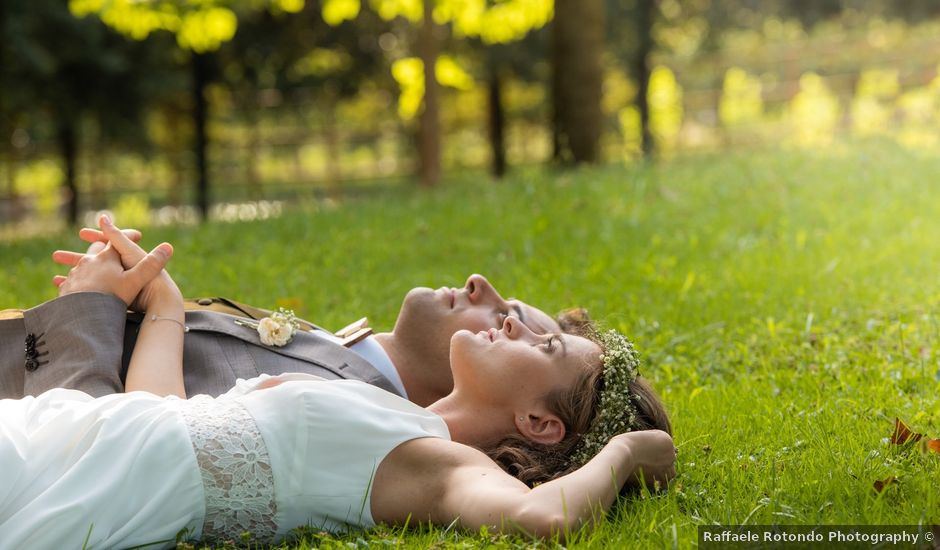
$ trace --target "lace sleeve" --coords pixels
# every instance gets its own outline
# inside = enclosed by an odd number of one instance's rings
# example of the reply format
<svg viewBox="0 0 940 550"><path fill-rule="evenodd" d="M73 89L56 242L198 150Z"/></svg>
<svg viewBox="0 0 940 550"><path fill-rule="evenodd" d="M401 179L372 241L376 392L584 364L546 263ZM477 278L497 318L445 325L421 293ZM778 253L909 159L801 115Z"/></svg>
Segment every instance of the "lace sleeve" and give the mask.
<svg viewBox="0 0 940 550"><path fill-rule="evenodd" d="M182 410L182 415L188 429L205 489L206 513L202 534L204 539L238 540L243 533L249 532L255 541L272 541L277 532L274 481L270 458L260 433L253 419L243 406L233 401L190 400Z"/></svg>

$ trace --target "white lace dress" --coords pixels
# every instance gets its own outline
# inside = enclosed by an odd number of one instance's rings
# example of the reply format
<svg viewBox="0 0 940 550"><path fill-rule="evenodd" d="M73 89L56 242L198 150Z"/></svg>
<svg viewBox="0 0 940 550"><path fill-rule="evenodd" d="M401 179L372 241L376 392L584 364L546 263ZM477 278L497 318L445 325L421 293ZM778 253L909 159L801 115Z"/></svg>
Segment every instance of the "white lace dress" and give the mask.
<svg viewBox="0 0 940 550"><path fill-rule="evenodd" d="M308 375L290 374L276 377L287 382L264 390L255 387L269 376L239 382L234 389L216 399L200 395L186 401L137 392L94 399L79 391L56 389L34 398L0 401L0 548L119 548L158 543L147 548L172 547L178 538L236 540L248 530L257 542L275 542L293 528L304 525L331 531L371 527L371 481L381 460L400 443L419 437L450 437L442 419L409 402L377 388L355 381L324 381Z"/></svg>

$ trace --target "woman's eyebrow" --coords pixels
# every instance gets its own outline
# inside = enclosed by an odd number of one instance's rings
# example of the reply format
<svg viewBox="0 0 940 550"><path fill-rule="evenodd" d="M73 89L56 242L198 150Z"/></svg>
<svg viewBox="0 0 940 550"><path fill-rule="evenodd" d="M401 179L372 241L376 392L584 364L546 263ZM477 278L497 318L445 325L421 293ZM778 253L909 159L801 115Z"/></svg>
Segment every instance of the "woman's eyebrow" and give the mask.
<svg viewBox="0 0 940 550"><path fill-rule="evenodd" d="M561 355L562 357L567 355L567 347L566 338L564 338L563 334L559 332L552 335L559 341L561 345L562 351Z"/></svg>

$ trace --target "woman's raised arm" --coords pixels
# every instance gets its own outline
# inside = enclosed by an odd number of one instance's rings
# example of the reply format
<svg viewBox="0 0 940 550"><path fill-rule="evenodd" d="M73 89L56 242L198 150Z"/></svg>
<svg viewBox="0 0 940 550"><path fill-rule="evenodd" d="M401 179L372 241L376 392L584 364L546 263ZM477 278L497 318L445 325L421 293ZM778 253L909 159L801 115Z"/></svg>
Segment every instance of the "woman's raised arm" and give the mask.
<svg viewBox="0 0 940 550"><path fill-rule="evenodd" d="M373 517L377 521L401 523L405 521L428 521L447 526L456 519L460 526L474 530L486 526L504 532L514 532L543 537L555 535L564 538L566 534L598 519L611 506L624 483L641 474L650 483L667 481L675 475L675 449L670 435L657 429L623 434L612 439L605 448L580 469L531 489L505 472L481 452L475 449L443 440L425 439L407 442L391 453L377 471L372 500Z"/></svg>
<svg viewBox="0 0 940 550"><path fill-rule="evenodd" d="M161 244L149 254L115 226L105 214L98 219L103 243L96 252L85 254L57 250L53 257L58 263L74 266L67 277L58 276L53 280L60 288L60 294L92 290L116 295L132 308L145 314L129 365L124 391L147 391L161 396L174 395L185 398L182 370L184 319L182 296L174 281L163 268L174 252L168 243Z"/></svg>
<svg viewBox="0 0 940 550"><path fill-rule="evenodd" d="M162 396L173 395L186 399L182 368L183 350L183 337L185 330L185 318L182 295L174 285L162 287L160 292L154 292L140 326L140 331L130 359L125 385L125 391L146 391Z"/></svg>
<svg viewBox="0 0 940 550"><path fill-rule="evenodd" d="M125 391L146 391L160 396L173 395L186 399L182 368L183 350L183 337L185 330L185 315L182 295L177 286L164 269L143 289L134 302L144 313L135 346L130 359L125 385ZM102 232L112 246L118 251L125 266L129 263L139 264L148 261L150 256L126 235L111 223L109 218L102 216L101 225ZM172 247L161 245L165 254L172 255Z"/></svg>

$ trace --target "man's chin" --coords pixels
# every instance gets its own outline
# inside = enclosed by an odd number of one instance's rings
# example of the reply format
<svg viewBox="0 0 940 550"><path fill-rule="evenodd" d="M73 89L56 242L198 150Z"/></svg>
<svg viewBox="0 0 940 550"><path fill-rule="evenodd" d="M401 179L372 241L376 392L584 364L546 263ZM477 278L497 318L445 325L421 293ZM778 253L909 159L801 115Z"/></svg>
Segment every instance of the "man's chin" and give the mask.
<svg viewBox="0 0 940 550"><path fill-rule="evenodd" d="M434 289L423 287L412 288L403 299L402 308L402 313L408 313L417 314L423 317L429 315L438 315L446 308L443 297Z"/></svg>
<svg viewBox="0 0 940 550"><path fill-rule="evenodd" d="M435 290L427 287L415 287L408 291L404 298L403 302L407 303L407 302L415 300L427 299L429 297L434 295Z"/></svg>
<svg viewBox="0 0 940 550"><path fill-rule="evenodd" d="M396 323L396 331L404 330L422 338L427 338L430 332L436 332L444 320L447 311L436 291L430 288L420 287L411 289L404 298Z"/></svg>

